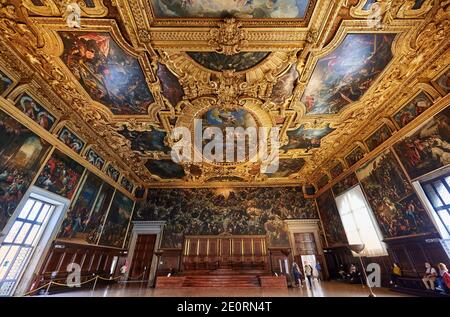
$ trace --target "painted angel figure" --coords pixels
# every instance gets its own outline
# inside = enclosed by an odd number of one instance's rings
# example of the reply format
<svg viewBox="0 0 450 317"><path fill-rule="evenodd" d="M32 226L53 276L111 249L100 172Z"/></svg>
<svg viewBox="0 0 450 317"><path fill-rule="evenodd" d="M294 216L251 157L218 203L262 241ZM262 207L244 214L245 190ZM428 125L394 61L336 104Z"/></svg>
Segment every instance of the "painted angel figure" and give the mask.
<svg viewBox="0 0 450 317"><path fill-rule="evenodd" d="M66 10L64 14L64 17L69 28L80 28L81 26L81 10L78 4L74 2L70 3L66 6Z"/></svg>

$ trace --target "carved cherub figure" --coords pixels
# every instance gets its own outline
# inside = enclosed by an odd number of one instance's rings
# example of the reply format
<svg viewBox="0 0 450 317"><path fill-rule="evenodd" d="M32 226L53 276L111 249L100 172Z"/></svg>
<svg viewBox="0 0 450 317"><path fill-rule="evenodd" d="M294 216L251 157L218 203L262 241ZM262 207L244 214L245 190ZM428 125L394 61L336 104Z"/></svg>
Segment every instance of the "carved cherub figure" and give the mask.
<svg viewBox="0 0 450 317"><path fill-rule="evenodd" d="M73 28L81 28L81 10L79 6L76 2L72 2L72 3L67 4L66 9L63 16L66 20L68 27Z"/></svg>

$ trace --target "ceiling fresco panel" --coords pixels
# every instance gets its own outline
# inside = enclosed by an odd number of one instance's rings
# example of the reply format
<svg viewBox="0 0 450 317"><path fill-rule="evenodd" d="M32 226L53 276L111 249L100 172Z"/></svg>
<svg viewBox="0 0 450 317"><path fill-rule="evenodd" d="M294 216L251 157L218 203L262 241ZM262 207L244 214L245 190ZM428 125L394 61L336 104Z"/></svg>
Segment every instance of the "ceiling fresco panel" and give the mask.
<svg viewBox="0 0 450 317"><path fill-rule="evenodd" d="M317 184L318 188L333 186L346 169L357 169L362 160L371 159L380 148L392 144L448 105L449 79L448 31L448 3L430 0L384 2L380 29L367 26L367 19L378 1L275 0L116 0L112 6L99 0L80 1L82 29L68 28L57 0L27 0L24 10L15 6L0 8L0 13L9 16L0 20L0 96L8 112L25 120L31 129L54 135L76 152L68 152L97 173L96 166L119 185L126 179L135 187L195 187L239 185L274 186ZM261 160L253 161L246 157L230 162L212 162L204 157L202 162L176 164L170 160L171 133L175 127L188 127L194 135L194 119L200 119L204 128L256 127L280 128L280 165L277 173L265 174ZM192 144L194 151L210 142ZM22 22L10 17L14 14L25 17ZM235 153L239 148L239 142L233 142Z"/></svg>
<svg viewBox="0 0 450 317"><path fill-rule="evenodd" d="M154 102L154 98L147 85L144 74L138 60L124 52L112 38L109 33L101 32L58 32L64 44L64 51L61 58L92 99L104 105L115 115L143 115L148 113L149 106Z"/></svg>
<svg viewBox="0 0 450 317"><path fill-rule="evenodd" d="M306 0L213 0L149 0L153 10L157 18L223 18L233 16L233 17L249 19L254 18L260 19L265 18L280 18L301 19L305 17L310 1Z"/></svg>
<svg viewBox="0 0 450 317"><path fill-rule="evenodd" d="M305 162L306 161L302 158L296 158L290 159L280 159L279 162L279 166L278 170L274 173L268 174L267 175L272 178L282 177L286 177L297 172L304 166Z"/></svg>
<svg viewBox="0 0 450 317"><path fill-rule="evenodd" d="M164 64L158 63L157 76L160 81L162 89L162 93L169 101L173 106L177 105L183 98L184 95L184 91L178 79Z"/></svg>
<svg viewBox="0 0 450 317"><path fill-rule="evenodd" d="M210 70L217 71L233 70L236 71L244 71L256 66L266 58L270 53L268 52L242 52L235 54L231 55L227 55L214 52L187 52L187 55L193 59L197 63L206 68Z"/></svg>
<svg viewBox="0 0 450 317"><path fill-rule="evenodd" d="M179 179L184 177L185 175L184 169L181 165L174 163L172 160L168 159L166 160L149 160L145 165L151 173L160 177L163 179Z"/></svg>
<svg viewBox="0 0 450 317"><path fill-rule="evenodd" d="M336 129L331 128L328 123L326 127L318 129L305 129L303 124L297 129L287 132L289 139L289 143L281 147L281 149L286 151L291 150L304 149L308 150L320 147L321 139L326 136L330 133Z"/></svg>
<svg viewBox="0 0 450 317"><path fill-rule="evenodd" d="M296 65L294 63L290 68L285 74L280 77L275 85L274 85L271 97L271 101L278 105L282 104L288 99L292 96L298 76L298 73L296 69Z"/></svg>
<svg viewBox="0 0 450 317"><path fill-rule="evenodd" d="M5 74L1 71L0 72L0 95L4 93L13 83L13 80L10 78Z"/></svg>
<svg viewBox="0 0 450 317"><path fill-rule="evenodd" d="M348 105L359 100L383 71L393 57L391 49L395 34L369 34L351 33L346 36L341 44L331 53L319 59L303 94L301 100L305 105L308 114L335 114L339 112Z"/></svg>
<svg viewBox="0 0 450 317"><path fill-rule="evenodd" d="M155 151L160 152L169 153L171 149L165 144L165 140L167 133L164 131L156 129L152 129L151 131L132 131L125 129L118 132L127 139L131 141L131 149L134 151L143 152L141 153Z"/></svg>

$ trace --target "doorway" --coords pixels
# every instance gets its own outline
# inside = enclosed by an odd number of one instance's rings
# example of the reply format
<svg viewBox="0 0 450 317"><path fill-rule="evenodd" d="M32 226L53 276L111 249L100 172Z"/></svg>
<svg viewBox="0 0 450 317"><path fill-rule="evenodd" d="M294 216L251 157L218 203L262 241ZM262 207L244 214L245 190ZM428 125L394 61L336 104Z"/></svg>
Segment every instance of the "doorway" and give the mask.
<svg viewBox="0 0 450 317"><path fill-rule="evenodd" d="M0 245L0 296L12 296L21 283L25 289L38 264L49 245L52 237L63 213L67 206L68 202L63 199L53 199L41 194L45 191L33 189L21 202L5 228L5 235Z"/></svg>
<svg viewBox="0 0 450 317"><path fill-rule="evenodd" d="M130 281L137 280L148 281L149 279L155 244L157 235L155 234L138 234L136 242L130 270L128 277Z"/></svg>

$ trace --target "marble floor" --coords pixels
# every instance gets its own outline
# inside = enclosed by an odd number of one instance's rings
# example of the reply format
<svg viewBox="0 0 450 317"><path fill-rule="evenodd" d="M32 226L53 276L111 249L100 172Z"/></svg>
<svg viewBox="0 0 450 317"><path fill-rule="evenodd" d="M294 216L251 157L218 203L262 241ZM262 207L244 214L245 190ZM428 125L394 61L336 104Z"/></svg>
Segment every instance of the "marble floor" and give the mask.
<svg viewBox="0 0 450 317"><path fill-rule="evenodd" d="M230 289L224 288L193 288L189 289L185 288L171 289L156 289L143 287L137 283L117 284L92 291L86 290L74 291L51 295L47 297L146 297L368 297L368 288L361 285L354 285L337 282L320 282L315 281L312 290L304 285L303 288L276 289L246 288L234 288ZM377 288L373 290L377 297L407 297L408 295L393 292L385 288Z"/></svg>

